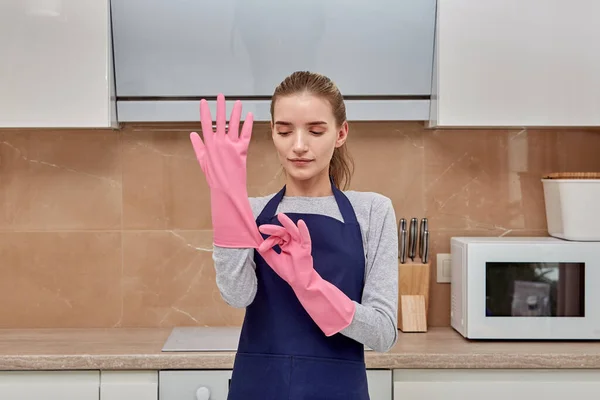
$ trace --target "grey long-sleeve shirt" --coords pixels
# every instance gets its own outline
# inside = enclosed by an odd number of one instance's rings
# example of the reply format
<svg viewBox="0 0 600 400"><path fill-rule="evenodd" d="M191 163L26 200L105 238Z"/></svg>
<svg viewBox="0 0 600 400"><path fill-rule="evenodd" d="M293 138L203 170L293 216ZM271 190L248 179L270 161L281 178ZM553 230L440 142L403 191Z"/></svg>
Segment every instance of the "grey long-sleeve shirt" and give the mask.
<svg viewBox="0 0 600 400"><path fill-rule="evenodd" d="M345 191L346 195L353 207L361 229L365 258L365 283L361 302L356 304L356 310L352 323L340 333L380 352L388 351L397 341L398 273L398 239L395 213L390 199L377 193L367 192ZM230 305L237 308L244 308L251 304L255 296L257 288L257 280L255 272L254 249L234 249L215 246L213 256L216 272L216 281L222 297ZM280 203L277 212L322 214L343 221L340 211L333 195L324 197L284 197ZM249 198L255 219L273 195L263 197Z"/></svg>

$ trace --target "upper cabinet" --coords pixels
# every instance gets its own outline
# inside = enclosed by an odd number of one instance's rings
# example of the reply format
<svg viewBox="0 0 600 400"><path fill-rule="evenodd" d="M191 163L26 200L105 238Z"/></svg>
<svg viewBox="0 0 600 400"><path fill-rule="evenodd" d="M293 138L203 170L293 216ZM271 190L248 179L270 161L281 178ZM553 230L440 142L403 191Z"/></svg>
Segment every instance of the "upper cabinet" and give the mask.
<svg viewBox="0 0 600 400"><path fill-rule="evenodd" d="M485 0L438 0L434 71L430 121L431 126L444 127L562 126L600 126L600 0Z"/></svg>
<svg viewBox="0 0 600 400"><path fill-rule="evenodd" d="M0 5L0 49L2 56L0 67L0 127L115 127L116 113L114 90L109 0L1 0Z"/></svg>
<svg viewBox="0 0 600 400"><path fill-rule="evenodd" d="M257 121L270 120L270 98L277 84L295 70L309 70L326 74L335 81L346 98L348 120L425 120L433 127L600 126L600 0L374 0L367 2L332 0L0 0L0 12L0 127L116 127L118 121L198 121L198 100L224 93L230 101L244 98L244 110L253 112Z"/></svg>
<svg viewBox="0 0 600 400"><path fill-rule="evenodd" d="M348 98L348 119L428 119L432 71L436 0L374 0L367 2L340 0L196 0L112 0L112 10L119 118L123 121L136 120L198 120L198 99L223 93L231 98L245 97L244 110L254 111L256 120L269 119L269 99L278 83L294 70L310 70L330 76Z"/></svg>

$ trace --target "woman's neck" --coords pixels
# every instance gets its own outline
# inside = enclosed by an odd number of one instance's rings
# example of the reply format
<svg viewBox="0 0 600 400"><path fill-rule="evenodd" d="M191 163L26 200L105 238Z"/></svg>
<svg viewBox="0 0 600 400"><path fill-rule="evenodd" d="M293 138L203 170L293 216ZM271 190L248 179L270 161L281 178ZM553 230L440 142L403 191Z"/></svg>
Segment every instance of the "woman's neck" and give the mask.
<svg viewBox="0 0 600 400"><path fill-rule="evenodd" d="M327 169L324 174L320 174L312 178L305 180L297 180L288 176L286 180L286 188L285 195L291 197L321 197L333 195Z"/></svg>

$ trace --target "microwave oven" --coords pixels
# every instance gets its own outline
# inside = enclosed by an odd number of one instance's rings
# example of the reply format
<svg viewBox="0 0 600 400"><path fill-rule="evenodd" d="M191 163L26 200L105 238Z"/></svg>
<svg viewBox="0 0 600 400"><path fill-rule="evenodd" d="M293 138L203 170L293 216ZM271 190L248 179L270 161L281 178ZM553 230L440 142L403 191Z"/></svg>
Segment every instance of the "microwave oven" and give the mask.
<svg viewBox="0 0 600 400"><path fill-rule="evenodd" d="M555 340L600 340L600 242L575 242L552 237L452 237L451 242L451 327L468 339Z"/></svg>

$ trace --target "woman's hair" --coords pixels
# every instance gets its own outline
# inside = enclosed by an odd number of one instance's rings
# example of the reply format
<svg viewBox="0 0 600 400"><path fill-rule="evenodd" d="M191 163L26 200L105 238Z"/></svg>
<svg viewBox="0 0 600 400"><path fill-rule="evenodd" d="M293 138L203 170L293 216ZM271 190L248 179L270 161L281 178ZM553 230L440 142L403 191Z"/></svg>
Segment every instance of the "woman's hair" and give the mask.
<svg viewBox="0 0 600 400"><path fill-rule="evenodd" d="M272 121L274 123L274 109L277 98L305 92L323 98L328 101L331 106L337 127L338 129L346 120L346 111L343 97L334 82L327 77L321 74L305 71L297 71L285 78L276 88L272 97L270 109ZM329 165L329 174L332 178L337 188L344 190L349 186L354 166L353 161L344 142L343 145L334 149L333 155Z"/></svg>

